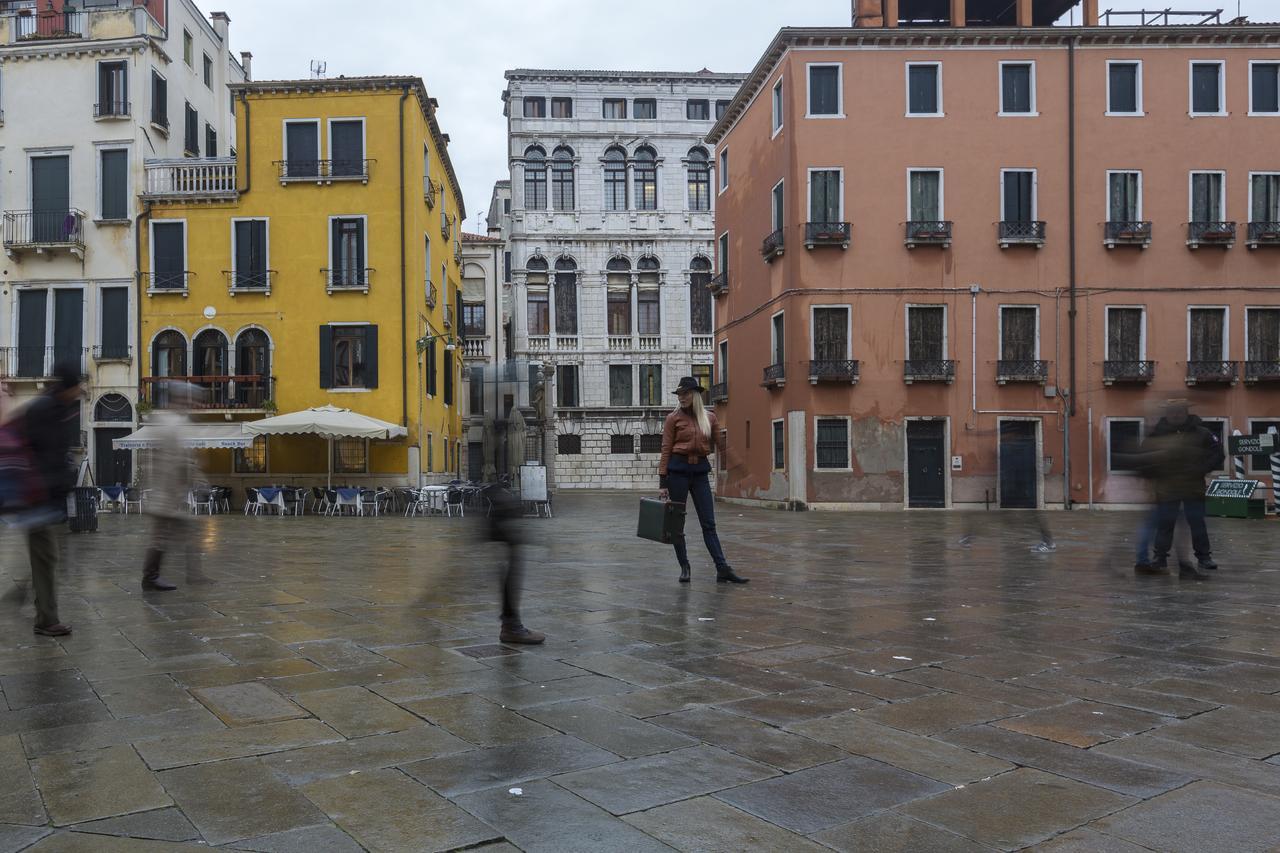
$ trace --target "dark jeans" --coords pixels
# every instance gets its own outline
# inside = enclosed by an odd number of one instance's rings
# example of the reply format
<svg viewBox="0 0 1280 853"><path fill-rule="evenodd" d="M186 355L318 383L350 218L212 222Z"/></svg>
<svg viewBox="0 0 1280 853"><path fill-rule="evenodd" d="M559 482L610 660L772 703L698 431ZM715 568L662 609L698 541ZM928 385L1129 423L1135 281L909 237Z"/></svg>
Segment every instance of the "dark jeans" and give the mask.
<svg viewBox="0 0 1280 853"><path fill-rule="evenodd" d="M52 525L32 526L26 533L31 567L36 614L35 623L37 627L47 627L59 623L54 575L58 561L58 526Z"/></svg>
<svg viewBox="0 0 1280 853"><path fill-rule="evenodd" d="M502 611L501 620L504 627L516 628L522 625L519 609L520 601L520 591L523 575L523 565L520 553L520 544L513 540L506 540L507 562L505 567L500 570L502 591Z"/></svg>
<svg viewBox="0 0 1280 853"><path fill-rule="evenodd" d="M1174 531L1180 513L1185 516L1191 534L1193 550L1198 559L1203 560L1210 558L1211 550L1205 519L1205 499L1200 499L1160 501L1157 506L1157 527L1155 539L1155 560L1166 560L1172 546Z"/></svg>
<svg viewBox="0 0 1280 853"><path fill-rule="evenodd" d="M200 555L196 540L193 522L189 518L153 515L150 546L144 560L143 581L154 581L159 577L164 557L167 553L181 552L184 558L187 579L191 580L201 575Z"/></svg>
<svg viewBox="0 0 1280 853"><path fill-rule="evenodd" d="M704 542L718 572L727 571L729 567L721 547L715 526L713 493L709 481L710 466L706 461L693 465L673 456L669 462L667 479L670 501L687 503L687 498L691 498L701 526ZM685 538L682 532L673 543L678 561L681 566L689 565Z"/></svg>
<svg viewBox="0 0 1280 853"><path fill-rule="evenodd" d="M1154 539L1158 523L1158 507L1147 512L1144 516L1139 529L1135 547L1135 557L1137 563L1149 563L1152 543Z"/></svg>

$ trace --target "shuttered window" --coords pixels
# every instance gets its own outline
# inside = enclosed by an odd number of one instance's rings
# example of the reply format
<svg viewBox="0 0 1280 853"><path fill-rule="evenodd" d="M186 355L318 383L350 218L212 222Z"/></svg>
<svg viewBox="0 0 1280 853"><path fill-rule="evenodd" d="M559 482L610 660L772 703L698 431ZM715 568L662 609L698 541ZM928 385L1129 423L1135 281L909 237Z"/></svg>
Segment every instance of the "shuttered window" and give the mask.
<svg viewBox="0 0 1280 853"><path fill-rule="evenodd" d="M944 335L945 307L941 306L909 306L908 311L908 359L914 361L940 360L945 358Z"/></svg>
<svg viewBox="0 0 1280 853"><path fill-rule="evenodd" d="M1106 359L1110 361L1137 361L1142 359L1142 340L1143 308L1108 308L1108 318L1107 322L1108 334Z"/></svg>
<svg viewBox="0 0 1280 853"><path fill-rule="evenodd" d="M776 365L784 363L785 353L785 316L782 312L773 316L771 321L772 347L772 364Z"/></svg>
<svg viewBox="0 0 1280 853"><path fill-rule="evenodd" d="M815 307L813 311L813 333L814 359L820 361L837 361L849 359L849 341L848 337L849 311L848 307Z"/></svg>
<svg viewBox="0 0 1280 853"><path fill-rule="evenodd" d="M529 289L527 301L528 319L528 334L534 336L544 336L549 334L549 314L548 293L545 287L537 289Z"/></svg>
<svg viewBox="0 0 1280 853"><path fill-rule="evenodd" d="M1223 220L1223 174L1215 172L1192 173L1191 185L1192 201L1191 222L1218 222Z"/></svg>
<svg viewBox="0 0 1280 853"><path fill-rule="evenodd" d="M291 177L314 177L319 175L319 123L315 121L289 121L285 125L286 176Z"/></svg>
<svg viewBox="0 0 1280 853"><path fill-rule="evenodd" d="M1028 306L1021 307L1001 307L1001 328L1000 359L1007 361L1028 361L1036 359L1036 342L1038 313L1036 308Z"/></svg>
<svg viewBox="0 0 1280 853"><path fill-rule="evenodd" d="M1001 65L1001 113L1025 114L1034 112L1034 83L1033 66L1027 63Z"/></svg>
<svg viewBox="0 0 1280 853"><path fill-rule="evenodd" d="M435 396L438 392L437 376L438 372L438 349L439 341L434 338L428 341L424 356L425 390L429 396Z"/></svg>
<svg viewBox="0 0 1280 853"><path fill-rule="evenodd" d="M1253 308L1247 310L1247 361L1280 363L1280 308Z"/></svg>
<svg viewBox="0 0 1280 853"><path fill-rule="evenodd" d="M191 156L198 156L200 151L199 142L199 124L198 113L188 101L185 105L184 118L185 122L184 129L184 151Z"/></svg>
<svg viewBox="0 0 1280 853"><path fill-rule="evenodd" d="M614 364L609 366L609 393L611 406L628 407L634 405L634 397L632 384L633 380L633 373L631 365Z"/></svg>
<svg viewBox="0 0 1280 853"><path fill-rule="evenodd" d="M1216 63L1192 63L1192 97L1191 112L1214 114L1222 111L1220 86L1222 70L1222 66Z"/></svg>
<svg viewBox="0 0 1280 853"><path fill-rule="evenodd" d="M909 174L909 190L910 220L914 222L929 222L941 220L942 205L941 198L942 172L933 170L914 170Z"/></svg>
<svg viewBox="0 0 1280 853"><path fill-rule="evenodd" d="M102 117L113 116L129 116L128 69L128 63L121 61L111 61L98 63L98 94L97 115Z"/></svg>
<svg viewBox="0 0 1280 853"><path fill-rule="evenodd" d="M1280 113L1280 63L1259 63L1251 64L1251 112L1258 113Z"/></svg>
<svg viewBox="0 0 1280 853"><path fill-rule="evenodd" d="M169 128L167 90L167 80L156 72L152 71L151 106L151 122L166 130Z"/></svg>
<svg viewBox="0 0 1280 853"><path fill-rule="evenodd" d="M364 174L364 120L357 120L330 121L330 144L331 174L335 176L359 176Z"/></svg>
<svg viewBox="0 0 1280 853"><path fill-rule="evenodd" d="M1206 362L1219 361L1225 359L1225 330L1226 310L1221 308L1189 308L1190 330L1190 339L1189 360Z"/></svg>
<svg viewBox="0 0 1280 853"><path fill-rule="evenodd" d="M233 222L234 252L234 287L239 288L264 288L268 286L267 258L267 220L238 220Z"/></svg>
<svg viewBox="0 0 1280 853"><path fill-rule="evenodd" d="M610 289L607 294L607 310L608 334L615 336L629 336L631 332L631 313L630 290Z"/></svg>
<svg viewBox="0 0 1280 853"><path fill-rule="evenodd" d="M452 405L454 396L454 351L450 350L446 348L444 352L443 379L444 390L443 401L446 406Z"/></svg>
<svg viewBox="0 0 1280 853"><path fill-rule="evenodd" d="M809 173L810 187L810 221L816 223L834 223L842 221L841 202L841 170L814 170Z"/></svg>
<svg viewBox="0 0 1280 853"><path fill-rule="evenodd" d="M641 335L660 335L660 314L659 301L660 291L656 288L638 288L637 293L637 332Z"/></svg>
<svg viewBox="0 0 1280 853"><path fill-rule="evenodd" d="M1280 222L1280 173L1251 175L1251 199L1250 222L1259 223L1275 223Z"/></svg>
<svg viewBox="0 0 1280 853"><path fill-rule="evenodd" d="M1108 111L1112 113L1134 113L1138 112L1139 93L1138 89L1139 71L1138 63L1117 63L1108 64Z"/></svg>
<svg viewBox="0 0 1280 853"><path fill-rule="evenodd" d="M836 115L840 114L840 79L841 67L837 65L814 65L808 67L808 112L809 116Z"/></svg>
<svg viewBox="0 0 1280 853"><path fill-rule="evenodd" d="M662 370L661 365L643 365L639 365L640 405L645 406L656 406L661 405L662 397Z"/></svg>
<svg viewBox="0 0 1280 853"><path fill-rule="evenodd" d="M1007 222L1027 223L1034 220L1034 172L1025 170L1007 170L1002 173L1003 191L1003 220Z"/></svg>
<svg viewBox="0 0 1280 853"><path fill-rule="evenodd" d="M1108 175L1108 220L1116 222L1131 222L1138 221L1141 215L1140 194L1140 172L1113 172Z"/></svg>
<svg viewBox="0 0 1280 853"><path fill-rule="evenodd" d="M45 356L47 337L47 329L48 291L44 289L24 289L18 291L18 321L17 338L18 350L17 377L36 377L45 375Z"/></svg>
<svg viewBox="0 0 1280 853"><path fill-rule="evenodd" d="M169 288L183 289L186 285L185 222L152 222L153 286L158 289Z"/></svg>
<svg viewBox="0 0 1280 853"><path fill-rule="evenodd" d="M124 358L128 356L129 327L129 289L124 287L110 287L101 289L100 343L102 357L109 359L114 358Z"/></svg>
<svg viewBox="0 0 1280 853"><path fill-rule="evenodd" d="M330 284L337 286L361 286L367 283L366 268L365 221L360 218L333 218L331 222L331 259Z"/></svg>
<svg viewBox="0 0 1280 853"><path fill-rule="evenodd" d="M556 369L557 405L561 407L578 407L580 402L577 365L558 365Z"/></svg>
<svg viewBox="0 0 1280 853"><path fill-rule="evenodd" d="M939 100L939 86L940 66L933 64L926 65L908 65L908 113L915 115L935 115L941 112Z"/></svg>
<svg viewBox="0 0 1280 853"><path fill-rule="evenodd" d="M353 325L347 326L325 325L320 327L320 388L378 388L378 327L374 325Z"/></svg>
<svg viewBox="0 0 1280 853"><path fill-rule="evenodd" d="M101 165L101 194L100 215L103 220L125 220L129 218L128 199L128 151L124 149L113 149L100 151Z"/></svg>

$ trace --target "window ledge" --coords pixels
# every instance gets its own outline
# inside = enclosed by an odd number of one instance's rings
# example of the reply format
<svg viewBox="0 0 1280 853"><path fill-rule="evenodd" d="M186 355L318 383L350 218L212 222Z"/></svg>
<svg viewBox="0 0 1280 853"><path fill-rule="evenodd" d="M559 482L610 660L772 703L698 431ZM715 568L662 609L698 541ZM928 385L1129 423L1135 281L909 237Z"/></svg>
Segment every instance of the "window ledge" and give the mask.
<svg viewBox="0 0 1280 853"><path fill-rule="evenodd" d="M917 112L906 112L903 117L910 118L942 118L946 116L945 112L935 112L931 113Z"/></svg>
<svg viewBox="0 0 1280 853"><path fill-rule="evenodd" d="M364 388L338 388L333 388L323 389L331 393L370 393L376 389Z"/></svg>
<svg viewBox="0 0 1280 853"><path fill-rule="evenodd" d="M1006 112L1002 111L997 113L998 117L1030 118L1040 116L1039 111L1025 112Z"/></svg>
<svg viewBox="0 0 1280 853"><path fill-rule="evenodd" d="M150 126L165 138L169 138L170 134L170 130L169 127L159 124L155 121L151 121Z"/></svg>
<svg viewBox="0 0 1280 853"><path fill-rule="evenodd" d="M1275 118L1280 117L1280 111L1272 111L1256 112L1251 110L1246 114L1251 117L1270 117Z"/></svg>
<svg viewBox="0 0 1280 853"><path fill-rule="evenodd" d="M1107 117L1145 117L1149 114L1145 111L1131 112L1118 112L1108 111L1103 114Z"/></svg>
<svg viewBox="0 0 1280 853"><path fill-rule="evenodd" d="M1228 117L1231 113L1225 112L1189 112L1188 116L1192 118L1209 117Z"/></svg>
<svg viewBox="0 0 1280 853"><path fill-rule="evenodd" d="M806 114L805 119L845 119L846 115L842 113L836 114Z"/></svg>
<svg viewBox="0 0 1280 853"><path fill-rule="evenodd" d="M146 292L148 296L165 295L180 295L186 299L189 295L187 288L161 288L157 289L153 288L148 288Z"/></svg>
<svg viewBox="0 0 1280 853"><path fill-rule="evenodd" d="M116 219L97 219L93 220L95 225L99 226L116 227L127 227L132 224L132 220L127 218L121 219Z"/></svg>
<svg viewBox="0 0 1280 853"><path fill-rule="evenodd" d="M111 114L109 115L105 115L95 116L93 120L96 122L128 121L132 119L132 116L128 114Z"/></svg>

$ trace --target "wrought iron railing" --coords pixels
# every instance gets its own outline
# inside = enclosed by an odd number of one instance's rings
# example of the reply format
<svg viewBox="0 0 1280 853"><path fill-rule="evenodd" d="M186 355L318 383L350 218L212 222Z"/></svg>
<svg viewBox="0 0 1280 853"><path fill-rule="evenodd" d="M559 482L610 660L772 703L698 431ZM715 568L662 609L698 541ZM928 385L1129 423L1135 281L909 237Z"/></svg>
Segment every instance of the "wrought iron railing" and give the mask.
<svg viewBox="0 0 1280 853"><path fill-rule="evenodd" d="M1105 242L1108 246L1121 245L1148 245L1152 239L1152 222L1148 221L1128 220L1111 220L1104 224Z"/></svg>
<svg viewBox="0 0 1280 853"><path fill-rule="evenodd" d="M785 365L782 363L775 363L764 368L763 373L763 385L768 386L781 385L785 380Z"/></svg>
<svg viewBox="0 0 1280 853"><path fill-rule="evenodd" d="M148 293L163 293L167 292L186 293L189 286L189 280L196 274L190 271L171 271L167 272L145 272L140 274L145 284Z"/></svg>
<svg viewBox="0 0 1280 853"><path fill-rule="evenodd" d="M248 292L269 293L276 270L264 269L266 270L224 270L223 273L227 280L229 290L231 294Z"/></svg>
<svg viewBox="0 0 1280 853"><path fill-rule="evenodd" d="M1150 383L1154 378L1156 362L1150 360L1107 360L1103 362L1104 383L1109 384L1113 382L1139 382Z"/></svg>
<svg viewBox="0 0 1280 853"><path fill-rule="evenodd" d="M1248 243L1253 247L1264 245L1280 246L1280 221L1257 221L1248 223Z"/></svg>
<svg viewBox="0 0 1280 853"><path fill-rule="evenodd" d="M1187 383L1216 382L1234 383L1237 379L1239 372L1239 365L1236 361L1199 360L1195 361L1188 361L1186 379Z"/></svg>
<svg viewBox="0 0 1280 853"><path fill-rule="evenodd" d="M713 383L709 389L709 399L712 404L728 401L728 382Z"/></svg>
<svg viewBox="0 0 1280 853"><path fill-rule="evenodd" d="M345 267L343 268L327 268L320 270L325 277L327 291L354 290L368 291L371 277L375 270L371 268L357 268Z"/></svg>
<svg viewBox="0 0 1280 853"><path fill-rule="evenodd" d="M909 248L918 245L936 245L949 246L952 238L952 222L943 220L915 220L905 223L905 243Z"/></svg>
<svg viewBox="0 0 1280 853"><path fill-rule="evenodd" d="M806 222L805 227L805 242L806 248L812 248L818 246L830 246L837 245L847 249L851 238L851 225L847 222Z"/></svg>
<svg viewBox="0 0 1280 853"><path fill-rule="evenodd" d="M1237 222L1217 221L1197 221L1188 223L1188 236L1187 241L1189 246L1217 246L1228 247L1233 244L1236 238Z"/></svg>
<svg viewBox="0 0 1280 853"><path fill-rule="evenodd" d="M424 285L424 292L425 304L429 307L434 308L437 303L437 289L434 283L429 278Z"/></svg>
<svg viewBox="0 0 1280 853"><path fill-rule="evenodd" d="M707 285L708 288L714 296L718 296L727 292L729 281L727 271L722 271L710 279Z"/></svg>
<svg viewBox="0 0 1280 853"><path fill-rule="evenodd" d="M183 198L231 198L237 195L237 161L233 158L181 158L165 160L150 160L145 163L146 186L143 195L149 199Z"/></svg>
<svg viewBox="0 0 1280 853"><path fill-rule="evenodd" d="M1017 244L1041 245L1045 242L1046 234L1046 223L1042 221L1002 221L998 223L999 241L1002 245Z"/></svg>
<svg viewBox="0 0 1280 853"><path fill-rule="evenodd" d="M133 357L132 347L126 344L104 344L93 346L92 357L95 362L131 362Z"/></svg>
<svg viewBox="0 0 1280 853"><path fill-rule="evenodd" d="M83 228L85 212L75 209L57 211L8 211L4 212L3 242L6 249L38 248L64 248L82 252L84 248Z"/></svg>
<svg viewBox="0 0 1280 853"><path fill-rule="evenodd" d="M350 159L304 160L288 159L274 162L277 168L279 180L283 183L294 181L308 181L325 182L339 180L368 181L371 167L376 161L368 158L352 158Z"/></svg>
<svg viewBox="0 0 1280 853"><path fill-rule="evenodd" d="M273 399L274 377L259 375L201 375L194 376L143 377L140 381L139 399L156 409L175 410L199 410L220 409L263 410L267 402ZM185 383L199 390L193 394L179 393L170 383Z"/></svg>
<svg viewBox="0 0 1280 853"><path fill-rule="evenodd" d="M767 262L783 254L784 250L784 233L782 229L778 229L767 236L764 240L761 247L761 254Z"/></svg>
<svg viewBox="0 0 1280 853"><path fill-rule="evenodd" d="M1246 382L1257 382L1264 381L1271 382L1280 381L1280 360L1264 361L1252 360L1244 362L1244 376Z"/></svg>
<svg viewBox="0 0 1280 853"><path fill-rule="evenodd" d="M435 206L436 195L438 191L438 185L428 176L424 176L424 200L429 210Z"/></svg>
<svg viewBox="0 0 1280 853"><path fill-rule="evenodd" d="M446 302L443 308L442 314L443 316L443 325L447 328L452 328L454 316L454 306Z"/></svg>
<svg viewBox="0 0 1280 853"><path fill-rule="evenodd" d="M859 375L859 361L851 359L836 360L816 359L809 361L809 381L814 384L821 381L857 382Z"/></svg>
<svg viewBox="0 0 1280 853"><path fill-rule="evenodd" d="M131 113L131 105L129 101L107 101L103 102L95 103L93 112L94 118L121 118L128 117Z"/></svg>
<svg viewBox="0 0 1280 853"><path fill-rule="evenodd" d="M997 360L996 374L998 383L1011 382L1046 382L1048 373L1048 362L1043 360L1007 359Z"/></svg>
<svg viewBox="0 0 1280 853"><path fill-rule="evenodd" d="M81 373L85 373L85 363L88 349L80 346L20 346L0 348L0 378L13 379L43 379L53 375L55 367L67 364L77 367Z"/></svg>
<svg viewBox="0 0 1280 853"><path fill-rule="evenodd" d="M956 361L946 359L909 359L904 362L904 380L909 383L919 381L934 381L951 382L954 378Z"/></svg>
<svg viewBox="0 0 1280 853"><path fill-rule="evenodd" d="M78 38L83 38L88 32L88 13L81 11L48 9L44 10L18 10L18 14L9 15L10 37L11 43L32 40Z"/></svg>

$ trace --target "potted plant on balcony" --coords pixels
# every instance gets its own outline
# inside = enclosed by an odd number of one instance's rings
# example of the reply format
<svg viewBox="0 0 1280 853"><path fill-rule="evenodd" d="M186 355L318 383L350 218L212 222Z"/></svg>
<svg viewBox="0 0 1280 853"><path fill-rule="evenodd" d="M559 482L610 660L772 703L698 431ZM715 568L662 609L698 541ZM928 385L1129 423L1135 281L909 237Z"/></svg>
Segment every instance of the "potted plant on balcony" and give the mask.
<svg viewBox="0 0 1280 853"><path fill-rule="evenodd" d="M278 411L278 407L274 399L269 398L262 401L261 408L268 416L274 416Z"/></svg>

